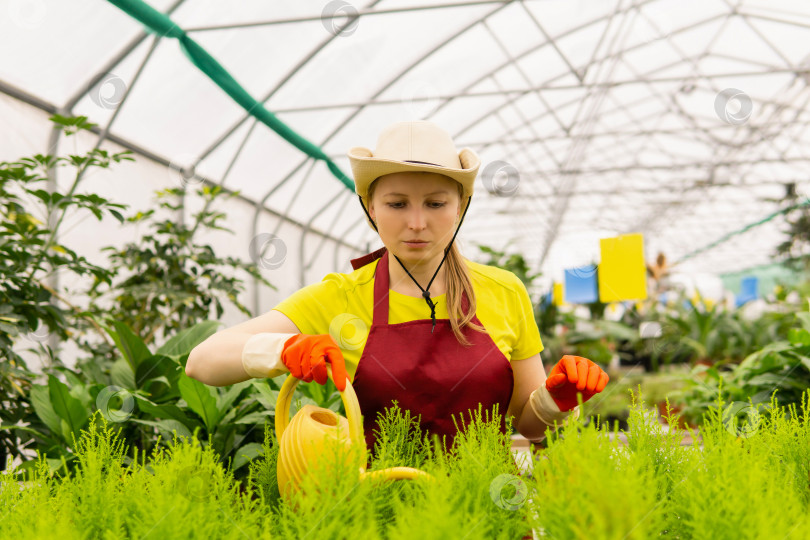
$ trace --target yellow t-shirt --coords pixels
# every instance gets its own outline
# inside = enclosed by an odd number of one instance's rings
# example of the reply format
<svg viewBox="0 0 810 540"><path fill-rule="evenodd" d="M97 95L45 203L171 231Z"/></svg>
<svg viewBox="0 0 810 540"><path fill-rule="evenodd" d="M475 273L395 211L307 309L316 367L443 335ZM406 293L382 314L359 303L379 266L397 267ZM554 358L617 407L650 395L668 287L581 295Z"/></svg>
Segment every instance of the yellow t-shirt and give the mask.
<svg viewBox="0 0 810 540"><path fill-rule="evenodd" d="M341 348L349 373L354 377L373 320L374 273L379 259L350 273L330 273L319 282L300 289L273 308L288 316L303 334L330 334ZM534 317L530 298L524 285L517 276L506 270L463 259L467 265L477 302L476 315L498 348L509 361L530 358L544 349ZM424 299L408 296L389 289L389 325L421 319L430 319L430 310ZM436 304L436 319L448 319L445 293L431 298Z"/></svg>

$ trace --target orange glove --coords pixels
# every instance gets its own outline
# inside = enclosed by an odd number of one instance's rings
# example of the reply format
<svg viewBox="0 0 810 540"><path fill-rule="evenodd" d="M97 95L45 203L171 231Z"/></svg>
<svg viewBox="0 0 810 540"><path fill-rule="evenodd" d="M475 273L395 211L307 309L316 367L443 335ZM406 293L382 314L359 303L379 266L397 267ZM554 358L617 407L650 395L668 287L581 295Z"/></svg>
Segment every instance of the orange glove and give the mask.
<svg viewBox="0 0 810 540"><path fill-rule="evenodd" d="M321 385L326 384L328 379L326 362L331 363L333 380L338 390L344 392L348 376L345 365L345 360L338 346L329 334L314 335L296 334L285 342L281 356L281 360L293 376L307 382L314 380Z"/></svg>
<svg viewBox="0 0 810 540"><path fill-rule="evenodd" d="M565 355L552 369L545 383L547 388L553 399L561 411L568 411L578 406L577 393L582 393L582 399L583 403L604 389L609 380L609 376L595 363L588 359L579 356Z"/></svg>

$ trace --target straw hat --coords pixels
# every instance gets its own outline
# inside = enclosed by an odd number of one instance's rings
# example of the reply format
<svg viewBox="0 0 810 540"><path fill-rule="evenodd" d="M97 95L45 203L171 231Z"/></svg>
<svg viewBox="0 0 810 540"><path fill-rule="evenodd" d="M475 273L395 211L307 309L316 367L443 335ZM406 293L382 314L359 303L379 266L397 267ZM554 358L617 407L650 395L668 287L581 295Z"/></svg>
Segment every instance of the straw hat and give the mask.
<svg viewBox="0 0 810 540"><path fill-rule="evenodd" d="M432 172L444 175L460 183L463 187L463 196L461 214L465 211L468 199L473 194L474 184L480 164L480 158L468 147L458 152L449 134L434 123L427 121L397 122L383 130L378 139L376 148L373 152L368 148L354 147L349 150L348 154L354 178L356 192L362 199L362 203L368 213L368 189L372 182L381 176L392 173L410 171Z"/></svg>

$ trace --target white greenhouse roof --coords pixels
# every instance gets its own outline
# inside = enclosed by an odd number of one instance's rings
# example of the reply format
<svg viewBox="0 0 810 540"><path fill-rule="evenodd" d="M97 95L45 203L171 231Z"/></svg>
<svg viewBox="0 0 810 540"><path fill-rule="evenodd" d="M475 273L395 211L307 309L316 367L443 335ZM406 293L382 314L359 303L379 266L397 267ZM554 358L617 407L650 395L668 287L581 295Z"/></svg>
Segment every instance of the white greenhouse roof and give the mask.
<svg viewBox="0 0 810 540"><path fill-rule="evenodd" d="M0 161L65 148L47 120L52 113L84 115L99 126L94 137L77 144L135 151L137 162L118 165L111 172L107 195L142 209L155 189L179 184L185 174L241 193L224 211L235 234L215 241L246 260L251 239L263 232L284 238L291 262L282 281L282 295L333 271L350 271L348 260L382 245L366 222L356 196L320 159L313 159L254 116L193 63L174 34L152 30L125 9L155 9L217 61L245 92L296 134L315 146L350 178L347 150L354 145L374 148L379 131L394 120L430 119L448 130L460 148L469 146L483 158L476 192L458 238L467 257L477 258L476 243L522 253L533 268L555 278L564 269L597 259L600 238L635 232L644 233L648 260L661 250L675 261L778 211L788 183L807 196L809 163L810 2L803 0L570 0L437 2L402 0L351 4L343 1L193 0L8 0L0 5ZM778 217L689 257L687 267L697 272L730 272L768 263L785 230L784 218ZM499 195L508 179L517 187Z"/></svg>

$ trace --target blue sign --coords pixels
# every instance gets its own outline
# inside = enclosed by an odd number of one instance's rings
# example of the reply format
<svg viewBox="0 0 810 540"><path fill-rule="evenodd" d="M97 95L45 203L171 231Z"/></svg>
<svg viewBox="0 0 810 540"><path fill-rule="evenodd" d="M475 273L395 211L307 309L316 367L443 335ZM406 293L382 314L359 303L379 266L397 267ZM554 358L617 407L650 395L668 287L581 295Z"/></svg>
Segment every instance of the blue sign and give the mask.
<svg viewBox="0 0 810 540"><path fill-rule="evenodd" d="M754 276L742 278L741 285L741 292L736 298L736 306L739 307L749 301L759 298L758 287L758 278Z"/></svg>
<svg viewBox="0 0 810 540"><path fill-rule="evenodd" d="M583 266L564 270L564 293L565 301L571 303L591 303L599 300L597 277L597 268L593 265Z"/></svg>

